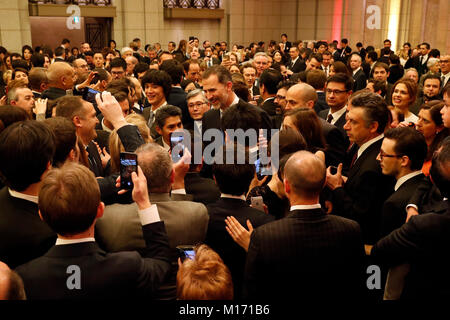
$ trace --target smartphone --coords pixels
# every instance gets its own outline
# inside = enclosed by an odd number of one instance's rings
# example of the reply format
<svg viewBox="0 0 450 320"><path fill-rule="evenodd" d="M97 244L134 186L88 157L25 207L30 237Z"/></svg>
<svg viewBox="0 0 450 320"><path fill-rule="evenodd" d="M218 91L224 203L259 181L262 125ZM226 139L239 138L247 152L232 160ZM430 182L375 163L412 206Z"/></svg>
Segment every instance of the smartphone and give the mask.
<svg viewBox="0 0 450 320"><path fill-rule="evenodd" d="M175 132L170 133L170 146L171 150L172 160L175 163L179 161L183 156L185 147L184 142L184 132L179 131L175 131Z"/></svg>
<svg viewBox="0 0 450 320"><path fill-rule="evenodd" d="M251 197L251 207L258 210L265 212L264 209L264 204L262 196L258 196L254 197Z"/></svg>
<svg viewBox="0 0 450 320"><path fill-rule="evenodd" d="M184 260L188 258L189 259L194 260L195 256L195 251L194 246L186 245L181 245L176 247L178 251L178 254L182 262L184 262Z"/></svg>
<svg viewBox="0 0 450 320"><path fill-rule="evenodd" d="M258 180L261 180L265 177L263 176L272 175L272 171L270 163L266 165L262 165L259 158L254 162L255 166L255 170L257 175Z"/></svg>
<svg viewBox="0 0 450 320"><path fill-rule="evenodd" d="M84 92L83 95L83 100L87 101L91 103L96 103L95 97L97 93L102 93L89 87L87 87Z"/></svg>
<svg viewBox="0 0 450 320"><path fill-rule="evenodd" d="M120 155L120 172L121 188L124 189L131 189L133 188L133 184L131 176L132 171L133 172L137 172L137 154L133 153L125 152L121 152Z"/></svg>

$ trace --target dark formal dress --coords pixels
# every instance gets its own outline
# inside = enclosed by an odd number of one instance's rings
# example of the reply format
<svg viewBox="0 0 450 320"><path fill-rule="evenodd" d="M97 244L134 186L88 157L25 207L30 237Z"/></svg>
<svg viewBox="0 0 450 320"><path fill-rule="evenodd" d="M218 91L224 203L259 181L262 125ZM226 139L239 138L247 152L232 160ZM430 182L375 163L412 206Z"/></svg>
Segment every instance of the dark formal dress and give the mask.
<svg viewBox="0 0 450 320"><path fill-rule="evenodd" d="M113 253L106 253L94 242L89 242L61 245L55 245L45 255L15 269L23 279L27 298L32 300L63 299L77 300L82 299L127 299L141 297L151 298L170 270L169 257L169 247L164 223L160 222L148 224L142 227L143 235L146 241L146 248L141 252L142 256L136 251ZM72 283L69 278L74 271L68 271L70 266L75 266L79 269L80 281L80 288L70 289L68 284Z"/></svg>
<svg viewBox="0 0 450 320"><path fill-rule="evenodd" d="M230 270L232 276L235 293L235 298L240 298L242 295L242 287L246 254L245 250L232 240L225 228L225 219L229 216L234 216L245 228L247 219L251 222L254 228L258 227L268 222L273 221L273 217L249 206L244 200L229 198L221 198L214 203L209 204L207 207L210 218L205 243L218 253Z"/></svg>
<svg viewBox="0 0 450 320"><path fill-rule="evenodd" d="M4 262L12 269L31 260L41 256L51 248L54 244L56 239L56 235L45 222L40 219L38 212L38 205L33 202L11 196L7 187L3 187L0 191L0 261Z"/></svg>
<svg viewBox="0 0 450 320"><path fill-rule="evenodd" d="M366 149L362 153L350 168L348 174L348 179L344 186L333 190L333 213L356 221L360 224L365 244L374 244L380 237L381 214L383 202L392 194L394 190L395 179L382 174L380 165L376 158L380 150L383 138L373 143Z"/></svg>
<svg viewBox="0 0 450 320"><path fill-rule="evenodd" d="M343 299L350 301L360 297L365 279L363 275L364 251L360 228L356 222L341 217L325 214L323 209L312 209L294 210L285 218L263 225L253 231L247 256L245 272L245 297L250 299L279 300L293 300L300 301L322 299Z"/></svg>

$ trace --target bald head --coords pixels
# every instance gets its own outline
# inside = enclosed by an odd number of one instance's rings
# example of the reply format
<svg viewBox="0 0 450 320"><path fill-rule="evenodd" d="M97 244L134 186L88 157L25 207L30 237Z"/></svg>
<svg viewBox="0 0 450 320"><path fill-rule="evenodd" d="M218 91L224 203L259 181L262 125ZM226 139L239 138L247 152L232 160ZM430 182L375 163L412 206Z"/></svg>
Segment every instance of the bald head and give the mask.
<svg viewBox="0 0 450 320"><path fill-rule="evenodd" d="M47 77L49 82L49 86L53 87L57 87L65 90L73 88L73 83L75 79L75 75L74 68L69 64L65 62L56 62L51 64L47 72Z"/></svg>
<svg viewBox="0 0 450 320"><path fill-rule="evenodd" d="M289 88L286 95L287 104L285 110L287 111L293 109L305 107L308 108L313 108L318 98L317 94L314 88L310 85L306 83L299 83Z"/></svg>
<svg viewBox="0 0 450 320"><path fill-rule="evenodd" d="M11 270L4 262L0 262L0 300L24 300L26 299L23 282L19 275L15 272Z"/></svg>
<svg viewBox="0 0 450 320"><path fill-rule="evenodd" d="M290 199L293 195L307 199L318 199L320 193L325 183L326 175L326 170L324 162L320 158L308 151L298 151L290 157L285 166L284 173L284 182L289 186L290 192L286 190Z"/></svg>

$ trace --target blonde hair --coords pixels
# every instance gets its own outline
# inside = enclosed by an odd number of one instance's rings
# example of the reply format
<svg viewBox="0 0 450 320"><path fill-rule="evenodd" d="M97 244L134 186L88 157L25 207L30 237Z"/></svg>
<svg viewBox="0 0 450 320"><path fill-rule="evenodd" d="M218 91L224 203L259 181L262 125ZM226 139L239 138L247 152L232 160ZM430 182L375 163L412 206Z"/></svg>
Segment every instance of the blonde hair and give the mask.
<svg viewBox="0 0 450 320"><path fill-rule="evenodd" d="M117 133L117 130L113 130L110 135L109 140L109 148L111 159L111 168L112 172L118 172L120 168L120 152L125 151L122 142L121 142ZM141 115L137 114L130 114L124 119L129 123L135 125L138 129L145 143L153 142L153 139L151 138L149 128L145 120Z"/></svg>

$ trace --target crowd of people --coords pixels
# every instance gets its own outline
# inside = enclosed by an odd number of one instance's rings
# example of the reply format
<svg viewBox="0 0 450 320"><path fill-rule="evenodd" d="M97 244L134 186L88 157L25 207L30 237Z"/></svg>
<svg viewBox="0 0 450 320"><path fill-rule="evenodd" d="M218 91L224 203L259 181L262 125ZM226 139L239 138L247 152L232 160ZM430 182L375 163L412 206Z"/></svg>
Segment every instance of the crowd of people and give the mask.
<svg viewBox="0 0 450 320"><path fill-rule="evenodd" d="M445 253L450 234L449 188L450 182L450 57L424 42L414 47L406 42L398 53L391 51L391 41L385 40L381 49L357 43L353 51L347 41L290 42L284 33L279 41L252 43L247 47L235 44L230 50L226 42L199 41L197 37L170 43L165 51L158 42L143 47L138 37L119 51L114 40L101 50L93 50L87 42L76 48L65 38L57 48L23 46L21 55L0 47L0 236L0 299L92 299L145 297L157 300L204 300L255 299L270 300L362 299L375 300L418 299L450 296L450 259ZM121 188L122 154L133 153L137 158L136 170L131 173L132 189ZM214 128L223 134L213 154L217 162L193 161L195 155L214 146L205 133ZM185 150L174 160L172 135L186 132ZM258 141L232 139L230 129L258 132ZM368 286L367 266L379 266L379 284L374 291ZM263 148L268 148L269 165L261 163ZM232 155L236 161L218 161ZM237 163L240 154L246 161Z"/></svg>

